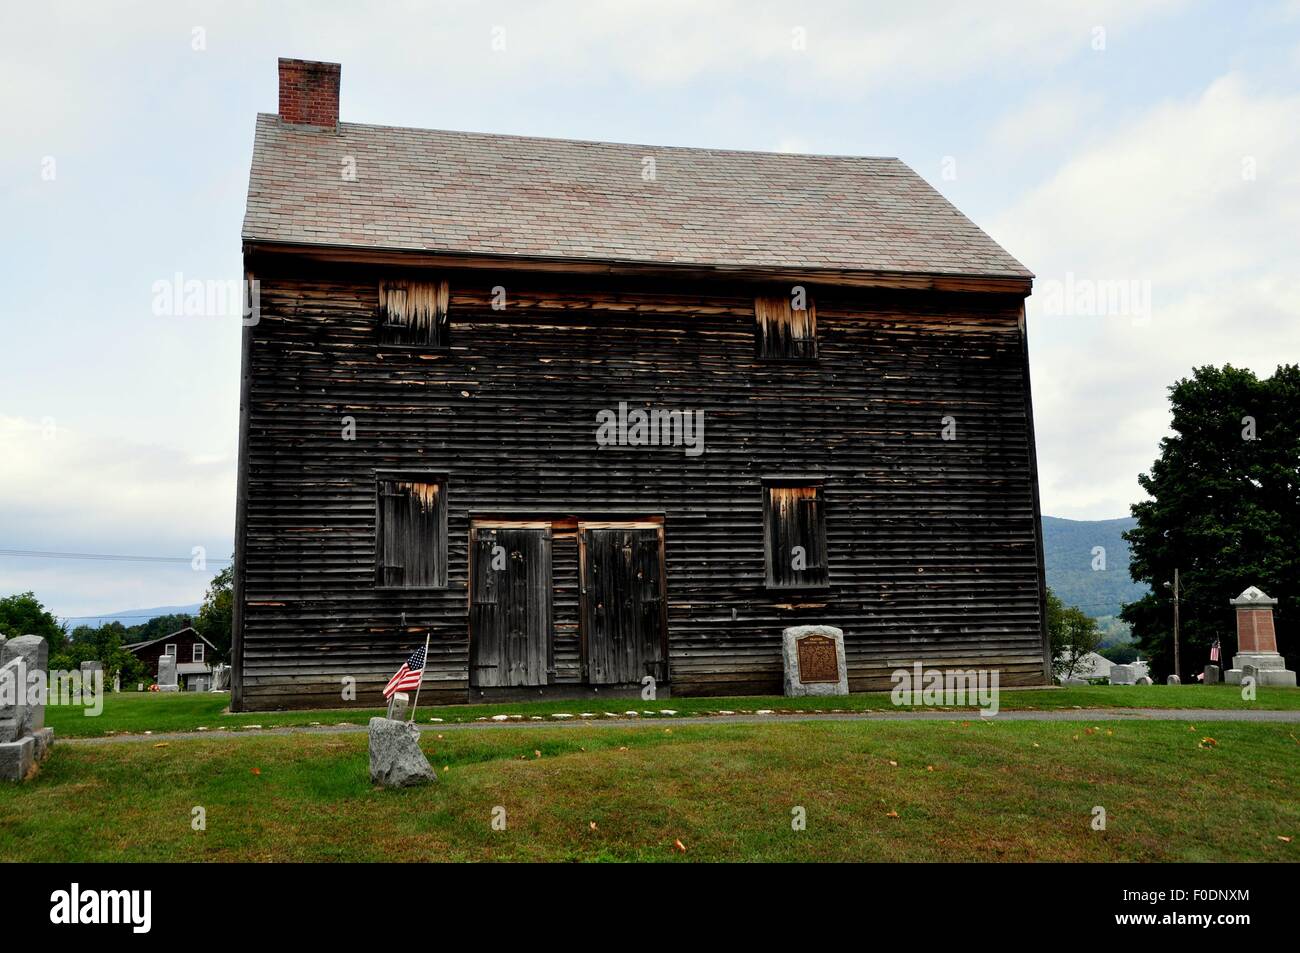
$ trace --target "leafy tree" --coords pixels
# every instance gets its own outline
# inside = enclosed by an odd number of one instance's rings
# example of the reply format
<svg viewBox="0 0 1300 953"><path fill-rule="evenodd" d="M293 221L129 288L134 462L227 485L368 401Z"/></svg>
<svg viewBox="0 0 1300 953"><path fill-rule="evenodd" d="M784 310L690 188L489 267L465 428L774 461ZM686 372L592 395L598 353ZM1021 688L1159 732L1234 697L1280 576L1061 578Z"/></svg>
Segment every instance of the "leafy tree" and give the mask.
<svg viewBox="0 0 1300 953"><path fill-rule="evenodd" d="M233 567L228 566L217 574L210 583L195 626L196 630L214 646L212 662L229 662L232 640L233 602Z"/></svg>
<svg viewBox="0 0 1300 953"><path fill-rule="evenodd" d="M1294 659L1295 643L1287 612L1300 598L1300 421L1300 365L1281 365L1268 379L1231 366L1201 367L1169 388L1173 434L1160 442L1160 456L1138 480L1150 498L1130 507L1138 525L1125 535L1131 546L1130 573L1135 580L1148 582L1152 592L1121 610L1159 676L1172 672L1172 591L1164 585L1180 570L1180 648L1184 677L1205 665L1212 642L1221 638L1225 658L1236 650L1233 615L1227 601L1252 584L1281 601L1276 611L1280 650Z"/></svg>
<svg viewBox="0 0 1300 953"><path fill-rule="evenodd" d="M169 614L155 617L139 625L128 627L127 634L127 644L152 640L178 631L183 628L192 624L192 618L186 614Z"/></svg>
<svg viewBox="0 0 1300 953"><path fill-rule="evenodd" d="M1058 682L1070 677L1080 669L1083 657L1096 650L1101 640L1096 621L1075 606L1067 606L1049 589L1047 593L1047 624L1052 656L1053 676Z"/></svg>
<svg viewBox="0 0 1300 953"><path fill-rule="evenodd" d="M114 675L121 674L124 683L145 680L144 666L135 655L125 650L123 642L129 630L120 623L114 621L95 627L85 625L79 626L73 630L68 640L59 652L50 656L50 669L70 671L78 669L81 663L87 661L98 661L102 663L106 682L111 683Z"/></svg>
<svg viewBox="0 0 1300 953"><path fill-rule="evenodd" d="M1139 656L1139 650L1134 645L1121 645L1102 648L1098 650L1099 654L1114 664L1128 664L1134 662Z"/></svg>
<svg viewBox="0 0 1300 953"><path fill-rule="evenodd" d="M66 625L58 621L35 596L32 591L0 598L0 635L11 637L30 634L46 638L51 656L63 649L67 636Z"/></svg>

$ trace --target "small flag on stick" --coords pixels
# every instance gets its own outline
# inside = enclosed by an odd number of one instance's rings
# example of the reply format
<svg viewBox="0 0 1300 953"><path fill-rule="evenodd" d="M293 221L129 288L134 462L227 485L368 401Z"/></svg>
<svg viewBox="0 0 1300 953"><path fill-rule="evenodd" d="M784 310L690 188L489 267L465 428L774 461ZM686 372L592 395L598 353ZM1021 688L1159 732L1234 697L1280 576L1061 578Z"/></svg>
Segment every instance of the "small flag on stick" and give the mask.
<svg viewBox="0 0 1300 953"><path fill-rule="evenodd" d="M413 652L390 680L383 691L385 699L390 698L395 692L418 688L423 678L427 654L427 641L426 645Z"/></svg>
<svg viewBox="0 0 1300 953"><path fill-rule="evenodd" d="M1216 663L1220 661L1220 656L1221 652L1220 645L1220 641L1216 639L1211 648L1209 657L1211 662Z"/></svg>

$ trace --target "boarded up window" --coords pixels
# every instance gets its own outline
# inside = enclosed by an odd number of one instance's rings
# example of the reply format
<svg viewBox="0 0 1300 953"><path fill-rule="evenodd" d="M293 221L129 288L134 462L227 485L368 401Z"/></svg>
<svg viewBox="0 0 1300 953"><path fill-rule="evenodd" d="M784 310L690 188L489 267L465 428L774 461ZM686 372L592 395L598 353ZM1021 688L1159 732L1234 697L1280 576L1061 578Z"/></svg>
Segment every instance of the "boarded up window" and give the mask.
<svg viewBox="0 0 1300 953"><path fill-rule="evenodd" d="M815 306L810 296L803 303L807 306L796 311L792 296L764 296L755 298L756 342L756 354L761 358L800 360L814 359L817 354Z"/></svg>
<svg viewBox="0 0 1300 953"><path fill-rule="evenodd" d="M420 588L439 588L447 585L447 545L446 474L379 473L377 477L376 580L380 587Z"/></svg>
<svg viewBox="0 0 1300 953"><path fill-rule="evenodd" d="M780 588L824 587L828 584L826 533L822 486L818 483L771 480L764 482L765 547L767 559L766 583L769 587Z"/></svg>
<svg viewBox="0 0 1300 953"><path fill-rule="evenodd" d="M390 344L435 347L449 347L449 285L447 281L416 281L396 280L379 283L379 311L380 343Z"/></svg>

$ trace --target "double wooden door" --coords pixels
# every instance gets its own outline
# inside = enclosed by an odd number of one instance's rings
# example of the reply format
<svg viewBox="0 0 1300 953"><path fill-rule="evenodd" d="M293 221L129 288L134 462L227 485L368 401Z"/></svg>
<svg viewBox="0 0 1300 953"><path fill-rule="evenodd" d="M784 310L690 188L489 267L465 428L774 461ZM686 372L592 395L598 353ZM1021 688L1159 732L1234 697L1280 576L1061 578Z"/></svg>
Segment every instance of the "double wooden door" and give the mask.
<svg viewBox="0 0 1300 953"><path fill-rule="evenodd" d="M661 682L667 679L666 611L663 525L655 522L579 522L577 528L580 638L583 682L592 685L632 685L649 675ZM479 522L472 524L470 536L470 684L476 688L550 685L554 671L552 522Z"/></svg>

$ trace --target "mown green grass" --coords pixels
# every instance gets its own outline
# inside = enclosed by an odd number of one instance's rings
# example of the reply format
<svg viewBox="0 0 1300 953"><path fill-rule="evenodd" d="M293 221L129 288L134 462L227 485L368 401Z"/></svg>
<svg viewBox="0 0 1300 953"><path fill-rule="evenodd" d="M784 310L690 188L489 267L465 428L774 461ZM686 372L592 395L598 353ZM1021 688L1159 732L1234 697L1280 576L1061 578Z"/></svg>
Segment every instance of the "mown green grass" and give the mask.
<svg viewBox="0 0 1300 953"><path fill-rule="evenodd" d="M991 722L975 718L935 722L778 722L761 724L655 725L425 732L421 743L441 775L435 786L397 791L376 789L369 783L365 734L303 734L57 745L38 778L24 785L0 785L0 857L12 861L326 861L337 860L712 861L995 860L1115 861L1300 861L1300 739L1295 725L1253 724ZM807 830L791 830L792 809L806 809ZM1094 806L1107 810L1106 831L1092 830ZM493 809L504 807L507 830L492 830ZM191 829L196 806L206 810L206 830Z"/></svg>
<svg viewBox="0 0 1300 953"><path fill-rule="evenodd" d="M384 711L379 708L227 714L229 695L209 693L125 693L107 695L101 716L87 718L80 708L50 706L45 719L59 737L94 737L112 733L179 732L258 725L263 727L348 724L360 725ZM896 710L888 693L861 693L837 698L732 697L718 698L676 698L651 702L624 698L515 702L503 704L420 707L418 717L423 724L436 717L452 724L505 713L547 717L556 712L575 714L613 712L674 710L679 717L727 711L839 711ZM1260 688L1256 701L1242 701L1240 689L1232 686L1106 686L1035 690L1005 690L999 695L1002 710L1046 710L1125 707L1287 710L1300 709L1300 689Z"/></svg>

